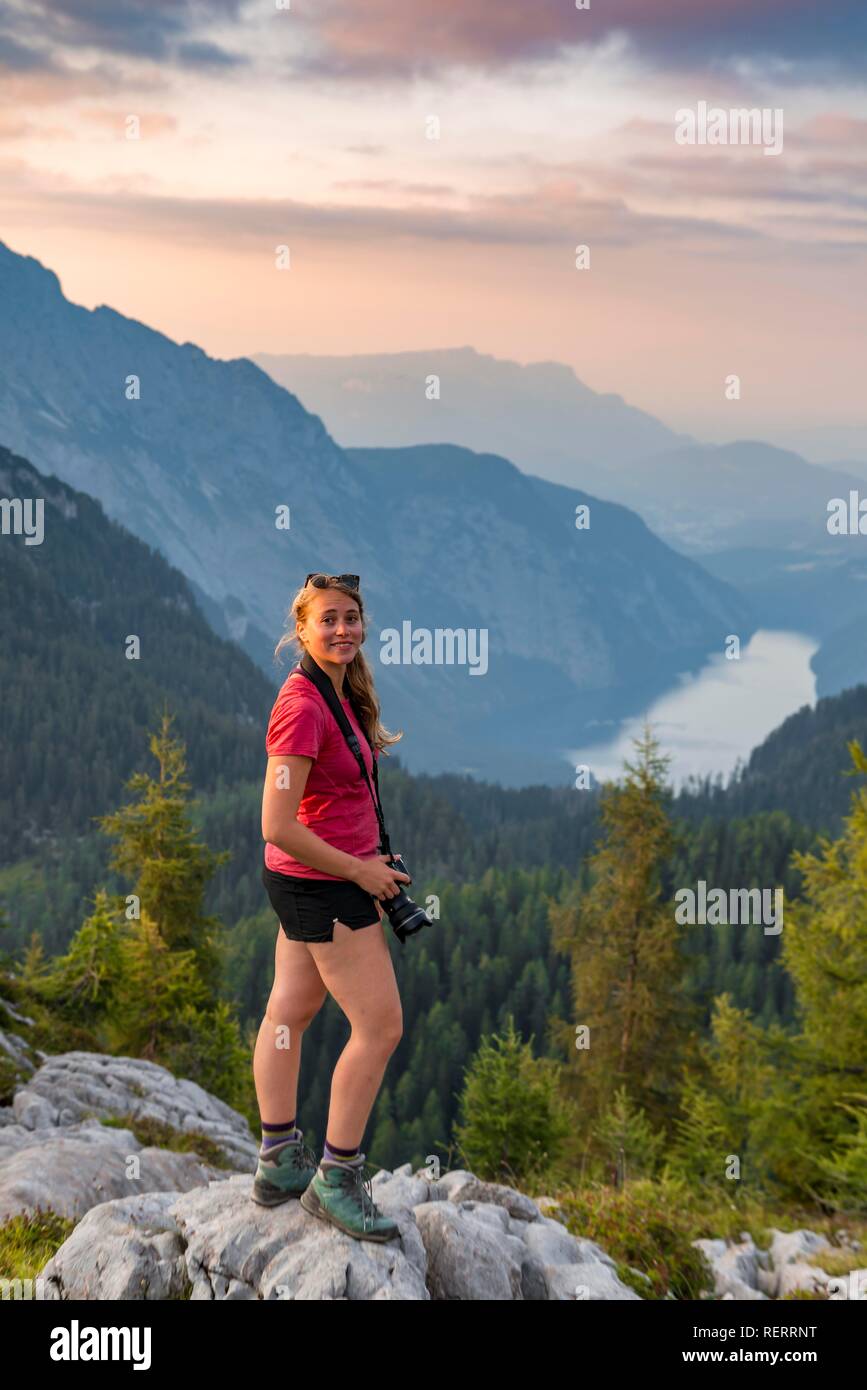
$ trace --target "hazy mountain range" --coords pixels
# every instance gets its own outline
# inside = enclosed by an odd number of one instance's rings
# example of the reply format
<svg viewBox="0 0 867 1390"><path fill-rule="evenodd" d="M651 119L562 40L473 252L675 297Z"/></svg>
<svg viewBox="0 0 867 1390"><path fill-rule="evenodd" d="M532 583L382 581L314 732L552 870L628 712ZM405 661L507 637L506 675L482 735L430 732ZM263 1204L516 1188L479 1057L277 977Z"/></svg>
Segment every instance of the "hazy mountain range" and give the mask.
<svg viewBox="0 0 867 1390"><path fill-rule="evenodd" d="M339 356L255 354L251 359L328 421L334 438L344 447L386 447L447 442L504 455L525 472L607 497L604 486L610 471L692 440L671 430L650 415L629 405L617 394L597 394L581 382L569 366L553 361L523 365L464 348ZM440 399L427 399L426 382L433 374L440 379Z"/></svg>
<svg viewBox="0 0 867 1390"><path fill-rule="evenodd" d="M428 440L495 449L530 474L583 489L634 509L671 547L700 560L709 571L741 591L761 626L798 629L832 645L813 659L820 696L867 679L867 566L864 536L830 536L827 530L829 500L854 490L867 497L867 463L857 461L859 448L867 459L866 433L851 427L790 433L789 439L802 437L813 452L826 450L822 464L809 462L792 449L752 439L712 446L675 434L647 413L631 408L619 396L594 394L567 366L553 362L522 365L464 349L346 356L258 355L254 357L274 378L327 418L334 436L343 446L395 445ZM439 378L440 400L427 400L426 381L432 373ZM833 465L834 453L848 461Z"/></svg>
<svg viewBox="0 0 867 1390"><path fill-rule="evenodd" d="M407 766L468 771L508 783L569 778L562 750L586 740L588 725L600 716L639 710L682 671L694 669L734 631L746 639L753 629L749 606L729 587L658 540L631 512L577 490L526 476L504 457L447 447L344 451L300 401L247 359L217 361L189 342L181 345L104 305L91 312L66 300L54 273L0 245L0 443L103 503L106 513L163 554L197 586L210 621L239 640L279 680L264 655L280 635L288 600L308 569L358 570L373 620L369 647L389 726L409 729L400 750ZM404 624L434 632L437 628L488 633L488 673L474 679L467 665L384 665L379 658L379 634ZM575 529L576 506L589 505L590 527ZM288 507L289 529L277 529L275 513Z"/></svg>
<svg viewBox="0 0 867 1390"><path fill-rule="evenodd" d="M592 392L568 366L554 361L522 365L464 348L348 356L254 354L253 358L274 378L327 420L334 437L343 447L394 446L425 442L445 442L502 453L524 471L633 508L667 542L695 555L737 546L800 545L823 540L828 499L859 485L859 470L812 465L794 452L749 439L726 445L706 445L672 431L651 415L627 405L620 396ZM428 400L425 383L432 374L439 379L440 399Z"/></svg>

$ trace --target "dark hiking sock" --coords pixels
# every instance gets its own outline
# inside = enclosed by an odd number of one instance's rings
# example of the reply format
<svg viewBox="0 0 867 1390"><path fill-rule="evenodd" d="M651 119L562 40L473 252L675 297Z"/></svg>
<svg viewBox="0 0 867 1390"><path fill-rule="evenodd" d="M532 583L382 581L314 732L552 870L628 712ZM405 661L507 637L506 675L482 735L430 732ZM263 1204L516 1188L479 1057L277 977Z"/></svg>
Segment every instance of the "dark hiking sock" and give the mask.
<svg viewBox="0 0 867 1390"><path fill-rule="evenodd" d="M345 1165L353 1165L359 1161L361 1156L359 1145L352 1149L343 1149L331 1145L326 1138L323 1151L322 1163L339 1163Z"/></svg>
<svg viewBox="0 0 867 1390"><path fill-rule="evenodd" d="M300 1137L301 1131L296 1129L294 1116L290 1121L278 1124L271 1124L261 1123L262 1135L261 1150L266 1151L284 1142L296 1142Z"/></svg>

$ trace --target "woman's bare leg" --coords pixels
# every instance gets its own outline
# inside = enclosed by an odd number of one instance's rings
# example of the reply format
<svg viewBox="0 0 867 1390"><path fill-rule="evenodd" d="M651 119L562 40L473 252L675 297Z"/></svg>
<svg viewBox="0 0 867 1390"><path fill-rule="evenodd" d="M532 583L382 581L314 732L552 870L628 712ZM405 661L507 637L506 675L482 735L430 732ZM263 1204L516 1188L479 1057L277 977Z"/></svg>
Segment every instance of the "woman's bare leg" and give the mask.
<svg viewBox="0 0 867 1390"><path fill-rule="evenodd" d="M253 1072L261 1120L267 1124L277 1124L297 1116L297 1090L303 1034L325 1000L326 989L305 943L288 939L281 928L278 932L275 954L275 977L265 1016L260 1027L253 1058Z"/></svg>
<svg viewBox="0 0 867 1390"><path fill-rule="evenodd" d="M359 1147L389 1059L402 1036L403 1018L397 983L382 921L354 932L338 921L334 925L334 941L325 943L308 943L306 947L315 963L321 980L351 1023L351 1035L336 1064L333 1074L326 1137L336 1147L349 1149Z"/></svg>

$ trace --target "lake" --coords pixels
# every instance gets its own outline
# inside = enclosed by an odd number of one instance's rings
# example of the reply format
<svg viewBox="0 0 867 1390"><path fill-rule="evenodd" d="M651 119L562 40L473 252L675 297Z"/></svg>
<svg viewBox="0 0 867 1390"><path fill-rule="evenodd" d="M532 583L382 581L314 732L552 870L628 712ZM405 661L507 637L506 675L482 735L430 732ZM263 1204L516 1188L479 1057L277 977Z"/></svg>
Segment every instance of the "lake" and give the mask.
<svg viewBox="0 0 867 1390"><path fill-rule="evenodd" d="M721 773L726 777L734 768L738 757L746 761L752 749L787 717L805 704L815 705L816 677L808 665L819 644L813 639L794 631L758 630L735 661L716 653L699 673L682 677L678 686L655 700L646 711L662 751L672 756L668 774L676 790L687 776ZM633 738L642 730L643 715L623 721L616 735L604 734L601 741L568 753L571 764L587 764L599 781L623 777L623 760L634 756Z"/></svg>

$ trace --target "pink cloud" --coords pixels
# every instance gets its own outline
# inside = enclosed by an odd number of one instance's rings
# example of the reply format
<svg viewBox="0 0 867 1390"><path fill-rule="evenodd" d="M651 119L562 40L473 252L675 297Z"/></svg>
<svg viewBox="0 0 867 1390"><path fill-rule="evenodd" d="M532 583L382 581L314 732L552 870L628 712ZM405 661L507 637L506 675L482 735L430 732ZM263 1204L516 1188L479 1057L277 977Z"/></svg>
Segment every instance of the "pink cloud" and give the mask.
<svg viewBox="0 0 867 1390"><path fill-rule="evenodd" d="M828 38L832 31L817 22L813 0L726 0L725 5L706 5L697 0L594 0L589 10L578 10L570 0L415 0L410 4L398 4L393 0L365 0L362 5L348 6L341 0L322 0L313 10L298 12L298 21L314 31L322 48L310 66L334 75L397 74L430 69L445 64L493 66L554 56L561 49L603 39L615 31L633 34L638 46L677 63L701 57L746 54L758 49L810 51L804 33L816 28Z"/></svg>

